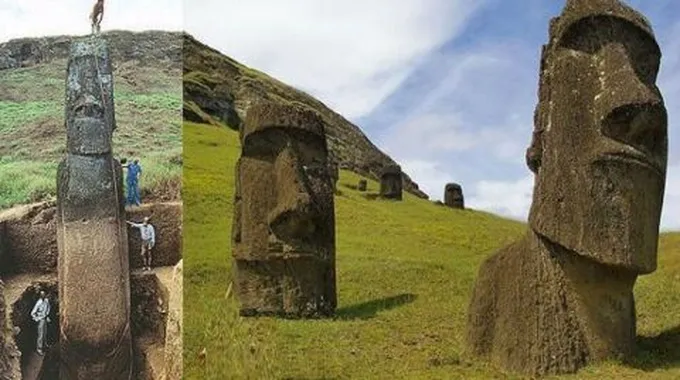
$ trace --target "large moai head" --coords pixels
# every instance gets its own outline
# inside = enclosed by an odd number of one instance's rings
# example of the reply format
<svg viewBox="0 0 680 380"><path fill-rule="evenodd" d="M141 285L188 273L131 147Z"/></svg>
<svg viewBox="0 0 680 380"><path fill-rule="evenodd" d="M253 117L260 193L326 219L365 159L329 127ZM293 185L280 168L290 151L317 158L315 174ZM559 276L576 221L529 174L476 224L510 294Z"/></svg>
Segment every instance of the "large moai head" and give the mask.
<svg viewBox="0 0 680 380"><path fill-rule="evenodd" d="M536 174L534 197L529 220L532 227L537 233L566 248L600 263L627 268L637 274L655 271L658 234L667 164L667 114L661 94L655 83L660 63L661 54L650 25L643 16L616 0L569 0L562 14L551 21L549 43L543 47L539 91L539 102L536 108L534 137L527 153L527 164Z"/></svg>
<svg viewBox="0 0 680 380"><path fill-rule="evenodd" d="M444 204L450 207L460 209L464 209L464 199L463 195L462 188L459 184L455 183L450 183L445 185L444 198Z"/></svg>
<svg viewBox="0 0 680 380"><path fill-rule="evenodd" d="M71 46L67 73L65 119L67 131L67 151L72 154L79 155L98 155L111 153L112 131L116 128L115 119L112 66L109 56L108 47L105 40L96 38L74 42Z"/></svg>
<svg viewBox="0 0 680 380"><path fill-rule="evenodd" d="M241 132L242 154L237 167L237 201L233 236L237 291L242 305L242 312L307 316L332 313L336 307L335 278L335 235L333 178L328 169L328 154L323 122L316 113L295 107L266 102L251 106Z"/></svg>
<svg viewBox="0 0 680 380"><path fill-rule="evenodd" d="M402 173L400 165L388 165L383 168L382 174L381 172L380 194L382 198L401 200L402 198Z"/></svg>
<svg viewBox="0 0 680 380"><path fill-rule="evenodd" d="M329 250L334 244L334 219L332 175L328 170L327 151L323 122L315 113L272 103L261 103L250 108L242 133L242 155L239 165L239 186L242 198L250 197L243 210L241 223L242 231L241 241L249 256L256 257L270 251L291 250L297 252L313 252Z"/></svg>

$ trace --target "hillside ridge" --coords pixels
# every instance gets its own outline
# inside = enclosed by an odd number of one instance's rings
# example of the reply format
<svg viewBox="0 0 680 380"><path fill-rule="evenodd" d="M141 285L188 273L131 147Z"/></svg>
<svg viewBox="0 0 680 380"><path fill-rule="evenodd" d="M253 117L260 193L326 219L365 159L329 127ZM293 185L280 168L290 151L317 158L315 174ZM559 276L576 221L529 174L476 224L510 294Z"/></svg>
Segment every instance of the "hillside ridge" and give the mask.
<svg viewBox="0 0 680 380"><path fill-rule="evenodd" d="M171 63L170 67L177 68L182 65L181 32L173 32L152 30L140 32L121 30L111 30L101 34L110 44L112 62L119 62L135 60L142 64L148 64L152 62L165 61ZM0 43L0 70L24 68L47 63L55 60L68 58L71 40L87 36L59 35L55 36L17 38Z"/></svg>
<svg viewBox="0 0 680 380"><path fill-rule="evenodd" d="M251 104L264 100L298 105L318 112L324 120L331 159L338 163L339 167L373 179L379 179L381 171L385 166L397 164L393 159L383 152L355 125L317 99L264 73L248 67L196 39L188 33L184 33L183 43L184 75L184 116L187 120L200 123L225 124L234 129L238 129ZM429 198L408 175L404 173L404 190L421 198Z"/></svg>

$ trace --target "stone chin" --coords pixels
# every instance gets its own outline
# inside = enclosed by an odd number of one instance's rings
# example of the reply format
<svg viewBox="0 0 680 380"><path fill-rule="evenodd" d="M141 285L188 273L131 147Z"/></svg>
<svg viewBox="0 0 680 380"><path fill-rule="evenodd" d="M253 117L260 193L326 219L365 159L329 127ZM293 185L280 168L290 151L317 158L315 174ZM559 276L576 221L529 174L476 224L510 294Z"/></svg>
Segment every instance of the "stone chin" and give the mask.
<svg viewBox="0 0 680 380"><path fill-rule="evenodd" d="M665 171L660 172L633 159L608 155L601 155L580 166L580 170L562 172L561 178L541 178L550 174L546 165L539 171L535 191L540 197L534 196L529 218L530 226L535 232L575 253L606 265L624 268L638 274L646 274L655 271L657 264L657 250L660 218L664 191Z"/></svg>

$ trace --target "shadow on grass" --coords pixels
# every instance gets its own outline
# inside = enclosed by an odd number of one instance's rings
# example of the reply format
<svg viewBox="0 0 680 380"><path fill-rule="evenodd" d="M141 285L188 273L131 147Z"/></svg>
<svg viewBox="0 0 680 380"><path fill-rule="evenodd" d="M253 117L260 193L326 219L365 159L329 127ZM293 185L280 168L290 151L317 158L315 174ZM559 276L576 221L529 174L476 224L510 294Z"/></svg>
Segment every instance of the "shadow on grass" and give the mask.
<svg viewBox="0 0 680 380"><path fill-rule="evenodd" d="M637 336L637 352L631 365L635 368L647 371L680 367L680 324L657 335L658 336L651 337Z"/></svg>
<svg viewBox="0 0 680 380"><path fill-rule="evenodd" d="M394 296L377 299L341 308L336 311L336 318L340 320L363 319L369 319L375 317L378 312L388 310L413 302L418 297L414 294L407 293Z"/></svg>

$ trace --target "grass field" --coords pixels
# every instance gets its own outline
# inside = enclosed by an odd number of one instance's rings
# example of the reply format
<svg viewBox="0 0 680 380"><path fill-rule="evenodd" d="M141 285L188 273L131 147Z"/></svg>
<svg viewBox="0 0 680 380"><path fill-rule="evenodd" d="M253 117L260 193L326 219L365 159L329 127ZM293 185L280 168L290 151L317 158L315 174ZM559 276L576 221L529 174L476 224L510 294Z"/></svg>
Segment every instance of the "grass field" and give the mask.
<svg viewBox="0 0 680 380"><path fill-rule="evenodd" d="M52 62L29 67L0 71L0 209L23 203L41 200L54 196L56 185L56 170L58 163L65 155L66 132L64 122L65 71L66 60L57 60ZM115 157L139 158L144 171L140 184L144 195L161 195L180 192L182 143L181 124L182 86L180 71L138 66L134 63L122 62L114 73L114 83L117 127L113 139Z"/></svg>
<svg viewBox="0 0 680 380"><path fill-rule="evenodd" d="M468 302L479 263L496 249L518 237L525 231L526 225L477 211L447 209L405 193L404 202L371 201L346 185L355 185L360 177L342 170L338 186L342 193L336 196L337 257L339 304L336 318L331 320L293 321L269 318L247 319L238 316L236 302L230 289L230 236L234 182L234 166L239 154L238 134L226 128L185 123L184 128L184 172L183 176L185 285L184 328L185 379L454 379L519 378L465 355L463 343ZM627 378L680 379L680 234L664 234L661 239L659 271L638 280L636 288L640 350L635 364L604 363L586 368L577 374L560 378L614 379ZM379 184L369 180L369 192L376 192Z"/></svg>

